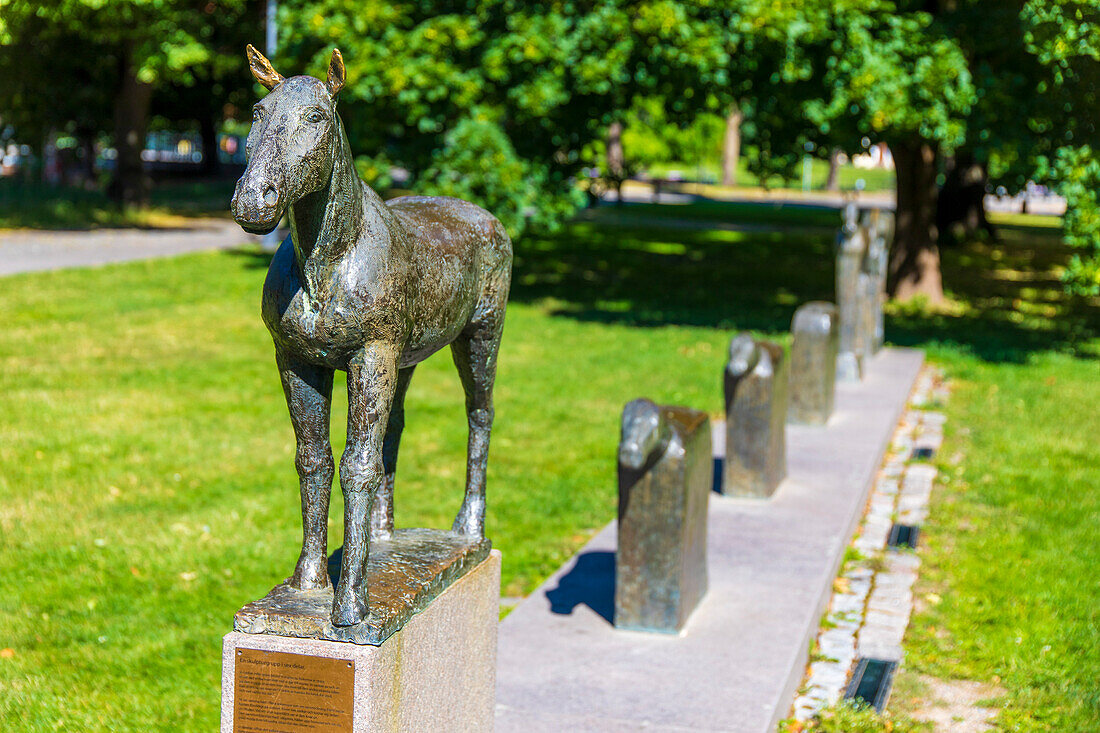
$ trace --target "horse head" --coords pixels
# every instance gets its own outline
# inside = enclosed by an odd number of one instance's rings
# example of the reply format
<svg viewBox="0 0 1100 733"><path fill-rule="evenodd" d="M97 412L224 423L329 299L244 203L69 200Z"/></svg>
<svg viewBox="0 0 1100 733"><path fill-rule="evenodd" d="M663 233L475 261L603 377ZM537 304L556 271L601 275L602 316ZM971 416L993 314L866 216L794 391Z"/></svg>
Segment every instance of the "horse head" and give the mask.
<svg viewBox="0 0 1100 733"><path fill-rule="evenodd" d="M235 220L247 231L261 235L272 231L278 224L287 208L308 194L323 189L331 177L335 155L343 133L335 110L337 97L345 82L345 68L339 50L334 49L325 82L308 76L297 76L286 79L274 70L270 62L252 46L248 44L247 53L253 76L271 92L253 107L253 123L246 142L247 167L236 186L231 206Z"/></svg>
<svg viewBox="0 0 1100 733"><path fill-rule="evenodd" d="M635 471L640 470L657 454L663 453L671 437L671 430L657 405L647 399L636 399L627 404L623 411L621 439L619 449L619 462L621 466Z"/></svg>

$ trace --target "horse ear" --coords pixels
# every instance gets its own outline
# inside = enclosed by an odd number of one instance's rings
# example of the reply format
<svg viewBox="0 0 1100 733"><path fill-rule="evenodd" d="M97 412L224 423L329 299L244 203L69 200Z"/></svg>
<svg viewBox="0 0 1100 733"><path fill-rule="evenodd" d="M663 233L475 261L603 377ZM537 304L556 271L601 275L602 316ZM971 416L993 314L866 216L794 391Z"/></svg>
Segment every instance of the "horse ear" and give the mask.
<svg viewBox="0 0 1100 733"><path fill-rule="evenodd" d="M252 74L259 83L269 90L271 90L280 83L284 81L284 77L274 70L269 60L249 43L246 48L246 52Z"/></svg>
<svg viewBox="0 0 1100 733"><path fill-rule="evenodd" d="M326 84L331 96L335 98L345 84L346 78L346 71L340 50L334 47L328 71Z"/></svg>

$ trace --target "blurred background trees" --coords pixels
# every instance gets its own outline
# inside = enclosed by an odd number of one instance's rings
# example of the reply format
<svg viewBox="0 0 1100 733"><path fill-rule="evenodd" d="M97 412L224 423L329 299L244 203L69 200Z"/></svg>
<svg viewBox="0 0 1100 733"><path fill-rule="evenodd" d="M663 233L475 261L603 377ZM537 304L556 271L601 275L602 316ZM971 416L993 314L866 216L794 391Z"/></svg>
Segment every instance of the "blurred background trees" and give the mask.
<svg viewBox="0 0 1100 733"><path fill-rule="evenodd" d="M1065 237L1081 249L1066 275L1070 287L1081 293L1100 292L1100 217L1095 194L1100 172L1095 156L1100 14L1097 0L838 0L705 2L672 0L573 0L558 3L509 0L422 0L410 4L375 0L284 0L278 5L279 50L272 60L284 74L322 73L333 45L343 50L350 78L340 103L360 172L374 185L471 198L497 212L514 234L529 226L554 227L581 206L592 180L611 187L664 161L722 160L716 182L735 186L740 160L756 180L793 179L806 155L832 162L885 141L896 164L898 221L891 266L893 291L901 298L942 299L939 247L952 241L956 229L982 229L994 236L981 211L985 192L1016 193L1031 181L1059 189L1069 201ZM60 130L76 137L92 181L98 140L112 149L110 193L121 204L141 204L147 191L140 153L151 119L201 132L205 173L216 174L218 133L259 93L246 72L241 48L265 35L261 0L45 0L0 0L0 119L25 143L38 146Z"/></svg>
<svg viewBox="0 0 1100 733"><path fill-rule="evenodd" d="M39 144L47 134L64 129L76 135L89 150L97 135L108 135L116 155L109 190L114 201L126 205L142 205L147 199L147 182L141 158L154 99L158 110L177 120L188 119L210 126L221 125L223 107L250 86L240 48L262 30L260 3L243 0L113 0L107 3L96 0L7 0L0 14L0 116L17 126L26 142Z"/></svg>

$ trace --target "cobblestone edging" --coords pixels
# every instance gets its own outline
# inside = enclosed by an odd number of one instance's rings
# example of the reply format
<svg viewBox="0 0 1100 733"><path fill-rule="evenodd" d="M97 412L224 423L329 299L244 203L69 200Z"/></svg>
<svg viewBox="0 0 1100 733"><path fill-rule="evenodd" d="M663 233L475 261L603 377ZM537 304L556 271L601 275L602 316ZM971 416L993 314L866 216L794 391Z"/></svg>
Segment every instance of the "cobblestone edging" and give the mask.
<svg viewBox="0 0 1100 733"><path fill-rule="evenodd" d="M926 518L937 469L924 461L933 456L943 441L944 414L923 409L947 399L948 390L938 369L926 366L918 377L906 411L897 428L868 503L868 507L849 552L849 558L836 581L828 612L816 642L807 674L792 709L794 719L804 722L841 699L857 660L862 657L901 663L904 653L901 645L913 605L912 589L920 566L920 557L912 550L887 547L893 525L919 526Z"/></svg>

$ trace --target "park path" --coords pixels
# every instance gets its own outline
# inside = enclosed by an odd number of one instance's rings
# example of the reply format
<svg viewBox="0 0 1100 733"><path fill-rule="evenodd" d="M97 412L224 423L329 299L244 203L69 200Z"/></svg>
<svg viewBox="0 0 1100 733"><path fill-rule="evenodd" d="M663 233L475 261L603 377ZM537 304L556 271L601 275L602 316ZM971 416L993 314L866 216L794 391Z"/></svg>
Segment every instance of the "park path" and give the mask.
<svg viewBox="0 0 1100 733"><path fill-rule="evenodd" d="M244 233L232 219L205 218L190 221L183 227L167 229L103 229L82 231L0 230L0 276L25 272L54 270L73 267L82 267L171 256L200 251L231 248L259 241L258 237Z"/></svg>

